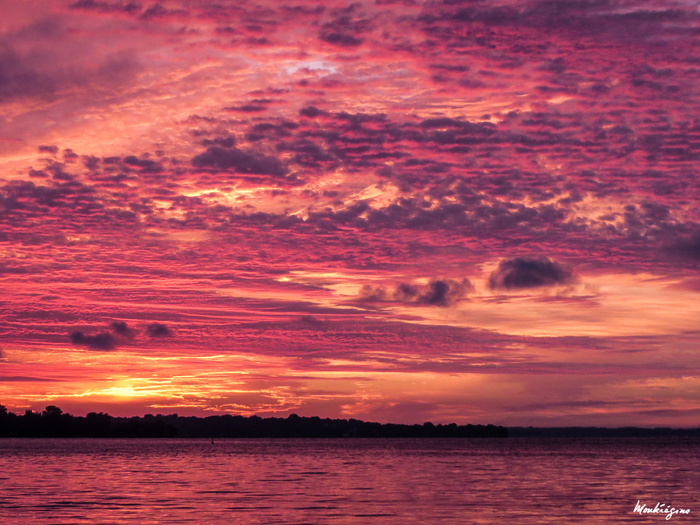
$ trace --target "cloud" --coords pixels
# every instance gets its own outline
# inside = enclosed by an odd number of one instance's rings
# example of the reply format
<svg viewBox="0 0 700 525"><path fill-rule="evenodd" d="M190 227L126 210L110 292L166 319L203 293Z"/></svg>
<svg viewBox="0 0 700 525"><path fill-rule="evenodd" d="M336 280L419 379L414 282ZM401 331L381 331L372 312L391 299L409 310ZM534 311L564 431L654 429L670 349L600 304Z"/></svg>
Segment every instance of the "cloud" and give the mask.
<svg viewBox="0 0 700 525"><path fill-rule="evenodd" d="M0 201L4 206L6 211L15 210L23 210L27 213L44 214L50 209L72 210L73 213L85 213L90 214L94 213L102 208L101 204L97 198L93 189L80 183L73 181L73 177L62 169L62 165L54 164L46 169L53 173L53 178L60 181L68 181L45 186L37 185L30 181L11 181L0 189Z"/></svg>
<svg viewBox="0 0 700 525"><path fill-rule="evenodd" d="M270 156L260 155L235 148L224 148L217 146L210 146L205 152L195 156L192 160L193 167L202 168L212 168L220 170L233 170L238 173L248 174L267 175L275 177L283 177L288 172L279 159Z"/></svg>
<svg viewBox="0 0 700 525"><path fill-rule="evenodd" d="M370 26L369 21L365 19L358 19L346 14L335 19L323 25L319 33L319 39L328 43L342 47L358 47L363 41L361 35L368 31Z"/></svg>
<svg viewBox="0 0 700 525"><path fill-rule="evenodd" d="M141 67L131 51L117 50L94 57L87 54L81 62L71 51L71 46L76 44L77 36L58 22L51 22L51 27L55 27L54 34L48 33L43 35L49 42L44 42L36 35L24 36L21 32L13 35L6 41L0 41L0 103L15 100L30 98L50 99L55 103L64 103L69 100L77 101L76 95L87 92L92 93L93 103L98 104L105 92L122 88L124 84L134 79ZM80 108L87 101L80 100Z"/></svg>
<svg viewBox="0 0 700 525"><path fill-rule="evenodd" d="M56 145L39 145L38 147L38 151L42 153L48 153L52 155L56 155L58 153L59 149Z"/></svg>
<svg viewBox="0 0 700 525"><path fill-rule="evenodd" d="M311 118L315 118L322 115L326 115L326 112L314 106L306 106L299 111L300 115Z"/></svg>
<svg viewBox="0 0 700 525"><path fill-rule="evenodd" d="M157 162L149 159L140 159L133 155L128 155L123 160L126 165L139 168L142 171L148 173L157 173L163 171L163 166Z"/></svg>
<svg viewBox="0 0 700 525"><path fill-rule="evenodd" d="M110 327L114 333L131 339L134 335L134 330L130 327L128 325L125 321L113 321L110 325Z"/></svg>
<svg viewBox="0 0 700 525"><path fill-rule="evenodd" d="M113 335L107 332L103 332L93 335L86 335L81 331L73 331L70 335L71 342L77 345L88 347L95 350L111 350L115 348L115 341Z"/></svg>
<svg viewBox="0 0 700 525"><path fill-rule="evenodd" d="M202 145L209 146L217 145L226 148L233 148L236 144L236 140L235 136L227 135L228 136L213 138L215 139L206 139L202 140Z"/></svg>
<svg viewBox="0 0 700 525"><path fill-rule="evenodd" d="M94 10L106 13L121 12L132 14L141 10L141 4L135 1L125 2L109 2L94 0L80 0L68 6L72 9L83 10Z"/></svg>
<svg viewBox="0 0 700 525"><path fill-rule="evenodd" d="M697 17L691 10L674 9L661 7L651 10L641 5L636 9L632 8L624 12L620 12L618 3L608 0L562 2L549 0L542 0L530 2L523 2L524 6L517 8L506 5L492 6L487 3L479 3L466 7L461 7L468 3L446 1L436 6L431 4L431 10L421 16L421 20L429 25L441 20L451 26L454 22L471 25L482 24L496 31L502 31L504 27L511 26L521 31L525 29L546 30L556 33L572 33L578 35L603 36L607 38L625 39L634 37L635 33L634 28L644 28L648 33L653 34L668 31L665 23L673 21L680 25ZM642 37L649 38L649 34Z"/></svg>
<svg viewBox="0 0 700 525"><path fill-rule="evenodd" d="M697 235L690 239L682 240L677 242L669 248L669 252L678 256L689 259L700 260L700 235Z"/></svg>
<svg viewBox="0 0 700 525"><path fill-rule="evenodd" d="M55 79L38 68L34 68L31 63L26 60L6 44L0 43L0 103L23 97L40 95L45 96L55 92Z"/></svg>
<svg viewBox="0 0 700 525"><path fill-rule="evenodd" d="M19 383L26 382L55 382L60 380L47 378L30 376L0 376L0 382L21 382Z"/></svg>
<svg viewBox="0 0 700 525"><path fill-rule="evenodd" d="M498 268L489 276L489 286L493 289L503 289L508 290L544 287L571 283L573 279L572 271L558 263L545 257L535 258L528 258L518 257L513 259L501 261Z"/></svg>
<svg viewBox="0 0 700 525"><path fill-rule="evenodd" d="M251 100L245 104L223 108L226 110L237 112L246 113L257 113L265 111L269 109L270 105L274 104L281 101L267 98L257 98Z"/></svg>
<svg viewBox="0 0 700 525"><path fill-rule="evenodd" d="M166 337L172 335L172 331L165 324L160 323L156 322L149 324L146 328L149 336L154 337Z"/></svg>
<svg viewBox="0 0 700 525"><path fill-rule="evenodd" d="M473 290L473 286L467 278L461 280L449 279L435 279L426 284L412 283L401 283L390 289L379 286L364 285L360 291L359 300L365 302L394 302L425 305L446 306L463 299Z"/></svg>

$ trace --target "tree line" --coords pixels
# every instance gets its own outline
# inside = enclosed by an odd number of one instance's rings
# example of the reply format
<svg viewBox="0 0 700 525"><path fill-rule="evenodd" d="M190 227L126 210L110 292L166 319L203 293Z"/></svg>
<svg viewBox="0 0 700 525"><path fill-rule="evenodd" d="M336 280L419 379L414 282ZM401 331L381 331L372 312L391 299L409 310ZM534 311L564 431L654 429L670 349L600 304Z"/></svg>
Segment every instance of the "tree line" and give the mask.
<svg viewBox="0 0 700 525"><path fill-rule="evenodd" d="M115 417L105 413L92 412L83 417L64 413L58 406L49 405L41 412L27 411L23 414L14 414L0 404L0 437L80 437L151 438L168 437L197 438L339 438L344 437L439 438L501 438L509 436L506 428L492 425L466 425L425 423L421 425L384 424L351 419L334 419L315 417L303 417L293 414L285 418L227 415L202 417L170 415L148 415L141 417Z"/></svg>

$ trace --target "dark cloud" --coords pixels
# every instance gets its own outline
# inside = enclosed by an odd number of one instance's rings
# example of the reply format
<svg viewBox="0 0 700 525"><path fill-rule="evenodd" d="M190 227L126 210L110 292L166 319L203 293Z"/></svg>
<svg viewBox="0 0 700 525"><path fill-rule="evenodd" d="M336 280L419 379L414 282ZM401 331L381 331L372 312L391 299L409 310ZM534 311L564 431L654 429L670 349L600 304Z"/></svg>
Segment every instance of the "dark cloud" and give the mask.
<svg viewBox="0 0 700 525"><path fill-rule="evenodd" d="M669 251L673 254L685 258L693 260L700 260L700 234L690 239L681 240L670 246Z"/></svg>
<svg viewBox="0 0 700 525"><path fill-rule="evenodd" d="M669 30L665 27L670 21L683 22L691 21L698 16L689 10L661 8L652 10L641 7L620 12L618 3L608 0L574 1L543 0L531 2L524 2L524 6L518 8L506 5L497 6L478 2L473 4L458 2L446 1L439 5L430 4L432 9L421 16L421 20L430 26L441 20L453 24L482 24L488 27L500 29L507 26L590 35L604 35L611 38L624 39L634 37L635 29L644 28L651 34Z"/></svg>
<svg viewBox="0 0 700 525"><path fill-rule="evenodd" d="M114 333L124 337L131 338L134 336L134 330L130 327L128 325L125 321L113 321L110 325L110 327Z"/></svg>
<svg viewBox="0 0 700 525"><path fill-rule="evenodd" d="M142 13L141 18L145 20L149 20L159 18L176 15L184 14L187 13L183 10L166 9L160 3L155 3L149 7Z"/></svg>
<svg viewBox="0 0 700 525"><path fill-rule="evenodd" d="M321 115L326 115L326 112L314 106L308 106L300 109L300 115L303 116L313 118L317 117Z"/></svg>
<svg viewBox="0 0 700 525"><path fill-rule="evenodd" d="M116 334L117 333L121 334L125 334L127 333L129 328L128 327L126 322L122 321L115 321L110 324L110 326Z"/></svg>
<svg viewBox="0 0 700 525"><path fill-rule="evenodd" d="M100 160L98 157L90 155L83 155L82 158L83 163L86 168L91 171L94 171L98 169L100 165Z"/></svg>
<svg viewBox="0 0 700 525"><path fill-rule="evenodd" d="M310 141L301 140L279 143L277 147L278 151L288 151L294 153L294 162L303 167L316 168L321 168L326 165L332 164L337 159L331 154L319 145Z"/></svg>
<svg viewBox="0 0 700 525"><path fill-rule="evenodd" d="M125 2L109 2L94 0L80 0L68 6L73 9L84 10L93 10L106 13L115 12L135 13L140 11L142 7L140 3L135 1Z"/></svg>
<svg viewBox="0 0 700 525"><path fill-rule="evenodd" d="M236 144L236 137L229 135L224 137L219 137L212 139L205 139L201 141L202 145L207 146L220 146L224 148L233 148Z"/></svg>
<svg viewBox="0 0 700 525"><path fill-rule="evenodd" d="M465 298L473 289L471 282L466 278L461 280L447 279L434 279L427 284L407 283L401 283L392 289L378 286L364 285L360 291L359 298L361 302L391 302L410 303L426 305L447 306Z"/></svg>
<svg viewBox="0 0 700 525"><path fill-rule="evenodd" d="M330 28L326 28L320 33L319 38L322 40L335 45L350 47L358 46L362 43L362 39L356 37L346 32L339 31L335 31Z"/></svg>
<svg viewBox="0 0 700 525"><path fill-rule="evenodd" d="M0 102L31 96L46 96L54 93L56 89L55 80L47 73L34 67L31 62L27 60L6 44L0 43Z"/></svg>
<svg viewBox="0 0 700 525"><path fill-rule="evenodd" d="M157 162L149 159L139 158L133 155L129 155L124 158L124 164L134 167L139 168L141 171L149 173L157 173L163 171L163 166Z"/></svg>
<svg viewBox="0 0 700 525"><path fill-rule="evenodd" d="M103 208L96 197L94 189L72 180L72 176L64 171L60 165L53 165L48 168L53 174L54 179L67 182L58 182L53 185L36 185L30 181L11 181L0 189L0 202L4 207L6 212L13 211L40 216L52 208L67 211L71 210L75 213L88 214L99 212Z"/></svg>
<svg viewBox="0 0 700 525"><path fill-rule="evenodd" d="M237 112L248 113L255 113L262 112L268 109L270 105L274 103L280 101L267 98L258 98L250 100L248 103L241 105L237 106L233 106L224 108L226 110Z"/></svg>
<svg viewBox="0 0 700 525"><path fill-rule="evenodd" d="M262 112L267 110L267 106L258 104L246 104L239 106L233 106L225 109L232 111L246 113L253 113Z"/></svg>
<svg viewBox="0 0 700 525"><path fill-rule="evenodd" d="M37 37L25 37L21 33L14 35L6 41L0 41L0 102L32 98L60 100L62 95L77 96L86 89L92 94L89 105L97 105L107 91L121 87L124 83L133 79L135 74L141 67L132 53L120 51L101 55L97 60L93 59L81 61L65 53L64 47L41 42ZM52 42L64 39L74 44L79 37L73 35L67 30L67 35L50 37Z"/></svg>
<svg viewBox="0 0 700 525"><path fill-rule="evenodd" d="M277 139L283 137L288 137L291 135L291 131L297 128L298 124L288 121L283 121L278 123L266 122L259 123L252 126L246 136L247 139L252 142L259 141L265 139Z"/></svg>
<svg viewBox="0 0 700 525"><path fill-rule="evenodd" d="M489 276L489 286L493 289L523 289L567 284L573 281L572 271L558 263L545 257L535 258L528 258L518 257L513 259L501 261L498 268Z"/></svg>
<svg viewBox="0 0 700 525"><path fill-rule="evenodd" d="M337 18L323 25L319 33L319 37L321 40L331 44L343 47L356 47L363 43L361 36L369 29L369 21L365 19L356 19L348 14Z"/></svg>
<svg viewBox="0 0 700 525"><path fill-rule="evenodd" d="M164 337L171 336L173 331L164 324L155 322L150 324L146 327L149 336L154 337Z"/></svg>
<svg viewBox="0 0 700 525"><path fill-rule="evenodd" d="M450 118L446 117L440 117L438 118L432 118L421 121L420 126L424 128L460 128L472 125L469 123L467 123Z"/></svg>
<svg viewBox="0 0 700 525"><path fill-rule="evenodd" d="M269 175L275 177L283 177L288 172L280 160L274 157L262 155L244 151L236 148L224 148L216 146L210 146L205 152L195 156L192 160L193 167L202 168L212 168L220 170L233 170L238 173L246 174Z"/></svg>
<svg viewBox="0 0 700 525"><path fill-rule="evenodd" d="M80 331L73 331L70 335L70 339L73 344L88 347L95 350L111 350L115 348L115 341L113 335L107 332L103 332L93 335L87 335Z"/></svg>
<svg viewBox="0 0 700 525"><path fill-rule="evenodd" d="M49 153L53 155L55 155L58 153L59 149L56 145L39 145L37 150L41 153Z"/></svg>

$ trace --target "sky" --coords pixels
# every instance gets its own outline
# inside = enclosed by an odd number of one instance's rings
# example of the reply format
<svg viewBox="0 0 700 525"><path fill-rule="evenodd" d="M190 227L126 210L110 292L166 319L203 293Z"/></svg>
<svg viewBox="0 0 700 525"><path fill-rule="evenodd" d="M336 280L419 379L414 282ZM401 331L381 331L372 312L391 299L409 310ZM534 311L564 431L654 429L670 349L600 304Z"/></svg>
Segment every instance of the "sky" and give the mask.
<svg viewBox="0 0 700 525"><path fill-rule="evenodd" d="M628 0L230 1L0 0L0 402L15 413L56 405L71 413L287 416L291 414L402 423L447 422L520 426L697 426L700 416L700 57L700 6L696 1Z"/></svg>

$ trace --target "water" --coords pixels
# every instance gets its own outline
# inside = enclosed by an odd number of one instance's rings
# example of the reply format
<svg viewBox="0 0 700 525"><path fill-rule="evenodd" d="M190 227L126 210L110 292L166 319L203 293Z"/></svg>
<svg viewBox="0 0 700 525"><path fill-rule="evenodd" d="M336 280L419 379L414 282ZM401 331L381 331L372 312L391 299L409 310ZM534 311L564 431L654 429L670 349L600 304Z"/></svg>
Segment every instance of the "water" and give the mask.
<svg viewBox="0 0 700 525"><path fill-rule="evenodd" d="M160 523L235 524L261 523L398 524L421 523L595 524L626 523L698 523L700 512L700 444L688 439L673 438L643 439L553 439L459 440L419 439L220 440L215 443L197 440L0 439L0 524ZM692 510L689 516L638 515L632 512L638 499L652 507L658 502Z"/></svg>

